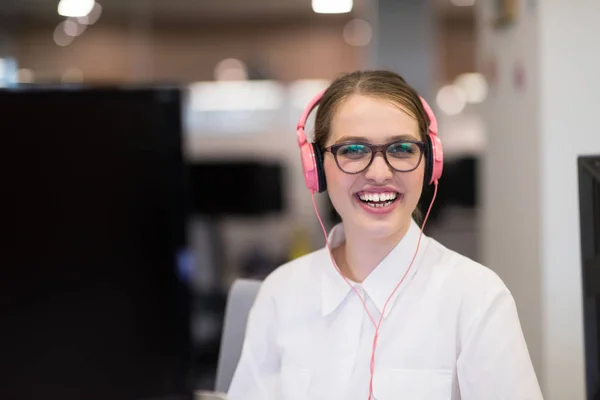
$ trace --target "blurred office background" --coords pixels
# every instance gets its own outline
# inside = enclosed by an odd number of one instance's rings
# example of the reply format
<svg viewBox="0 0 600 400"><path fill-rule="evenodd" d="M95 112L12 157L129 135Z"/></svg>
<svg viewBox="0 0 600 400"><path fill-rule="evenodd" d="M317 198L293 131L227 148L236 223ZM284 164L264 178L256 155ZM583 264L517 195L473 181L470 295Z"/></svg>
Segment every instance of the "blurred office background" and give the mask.
<svg viewBox="0 0 600 400"><path fill-rule="evenodd" d="M546 399L585 399L581 267L576 156L600 153L600 137L594 118L600 110L600 53L598 20L600 8L598 1L472 0L167 0L78 0L4 0L0 9L0 84L8 90L52 86L74 91L92 87L178 87L182 88L181 149L189 185L185 222L186 246L179 250L179 263L189 270L192 296L191 323L195 387L209 389L213 386L227 289L237 277L263 277L282 263L323 246L323 237L301 174L294 125L308 101L341 73L368 68L388 68L401 74L431 103L438 118L446 159L438 196L426 232L446 245L490 267L502 277L515 297L528 344ZM328 229L338 220L325 194L316 198Z"/></svg>

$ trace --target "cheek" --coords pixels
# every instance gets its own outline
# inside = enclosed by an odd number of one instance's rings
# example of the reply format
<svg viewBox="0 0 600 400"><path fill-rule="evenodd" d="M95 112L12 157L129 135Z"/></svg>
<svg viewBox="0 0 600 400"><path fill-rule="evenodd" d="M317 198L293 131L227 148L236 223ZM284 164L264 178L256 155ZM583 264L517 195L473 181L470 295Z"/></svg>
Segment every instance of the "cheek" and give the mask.
<svg viewBox="0 0 600 400"><path fill-rule="evenodd" d="M420 166L416 170L406 176L405 182L411 198L416 199L413 201L417 201L421 196L422 188L423 190L424 176L424 166Z"/></svg>
<svg viewBox="0 0 600 400"><path fill-rule="evenodd" d="M413 173L411 177L412 181L411 183L420 187L422 186L424 181L425 169L423 165L421 164Z"/></svg>
<svg viewBox="0 0 600 400"><path fill-rule="evenodd" d="M421 193L423 190L423 185L425 178L425 167L421 166L415 170L413 175L412 177L411 186L411 190L414 191L417 196L417 200L421 197Z"/></svg>
<svg viewBox="0 0 600 400"><path fill-rule="evenodd" d="M346 174L339 170L334 160L325 159L324 163L324 167L327 183L327 189L334 205L343 198L347 196L354 181L355 177Z"/></svg>

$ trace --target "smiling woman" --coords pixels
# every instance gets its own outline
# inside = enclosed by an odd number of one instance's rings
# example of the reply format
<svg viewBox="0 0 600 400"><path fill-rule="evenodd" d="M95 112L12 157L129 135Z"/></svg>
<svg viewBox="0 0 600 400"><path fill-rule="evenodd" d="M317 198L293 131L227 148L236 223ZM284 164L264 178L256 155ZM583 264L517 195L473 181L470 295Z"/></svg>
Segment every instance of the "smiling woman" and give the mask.
<svg viewBox="0 0 600 400"><path fill-rule="evenodd" d="M437 186L442 170L443 153L437 134L437 122L428 104L397 74L386 71L358 71L339 78L309 103L298 124L298 137L306 183L312 194L326 191L342 221L330 231L325 247L280 267L266 278L250 313L242 355L229 392L230 400L276 399L411 400L477 400L482 399L541 400L542 396L523 336L512 295L494 272L426 237L413 218L424 184ZM314 143L308 143L304 131L308 114L317 106Z"/></svg>
<svg viewBox="0 0 600 400"><path fill-rule="evenodd" d="M430 120L419 96L402 78L388 71L379 71L368 74L355 73L333 83L320 101L315 122L315 141L318 148L331 149L335 163L325 154L324 166L328 190L332 203L344 222L347 236L369 229L376 237L387 237L390 242L397 242L407 230L413 213L418 213L417 204L421 194L426 166L422 161ZM359 191L380 192L384 189L397 195L396 200L383 210L365 209L379 214L387 210L390 215L375 222L367 214L354 212L357 206L366 209L356 196ZM365 147L361 163L356 160L350 162L338 151L348 149L341 144ZM366 275L372 266L365 266L366 270L359 275ZM381 153L383 157L376 157L376 153ZM371 143L382 143L378 147ZM351 192L352 196L347 196L346 192Z"/></svg>

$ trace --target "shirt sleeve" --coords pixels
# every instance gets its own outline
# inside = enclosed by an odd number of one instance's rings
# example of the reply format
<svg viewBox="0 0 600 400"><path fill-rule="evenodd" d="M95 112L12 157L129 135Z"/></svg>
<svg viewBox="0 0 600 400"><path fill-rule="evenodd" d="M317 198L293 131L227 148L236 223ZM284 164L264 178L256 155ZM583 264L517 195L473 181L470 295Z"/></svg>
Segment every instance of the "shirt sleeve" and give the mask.
<svg viewBox="0 0 600 400"><path fill-rule="evenodd" d="M277 350L275 331L276 327L276 316L273 298L269 293L269 285L265 282L262 286L248 317L244 342L241 355L228 392L228 400L276 400L278 391L279 363L279 354Z"/></svg>
<svg viewBox="0 0 600 400"><path fill-rule="evenodd" d="M486 286L480 306L463 333L461 343L461 348L457 364L457 374L462 400L542 400L543 398L522 331L514 299L499 277L493 275Z"/></svg>

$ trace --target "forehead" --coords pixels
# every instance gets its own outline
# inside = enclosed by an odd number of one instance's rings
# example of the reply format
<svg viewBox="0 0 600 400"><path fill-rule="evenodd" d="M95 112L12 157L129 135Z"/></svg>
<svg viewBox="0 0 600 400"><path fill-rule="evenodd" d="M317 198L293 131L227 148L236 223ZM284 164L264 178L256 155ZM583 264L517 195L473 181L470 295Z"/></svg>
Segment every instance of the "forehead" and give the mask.
<svg viewBox="0 0 600 400"><path fill-rule="evenodd" d="M397 136L408 136L420 141L419 126L417 119L406 109L387 100L359 95L352 95L340 104L333 116L329 142L334 143L343 140L347 137L360 137L369 142L378 143L384 143Z"/></svg>

